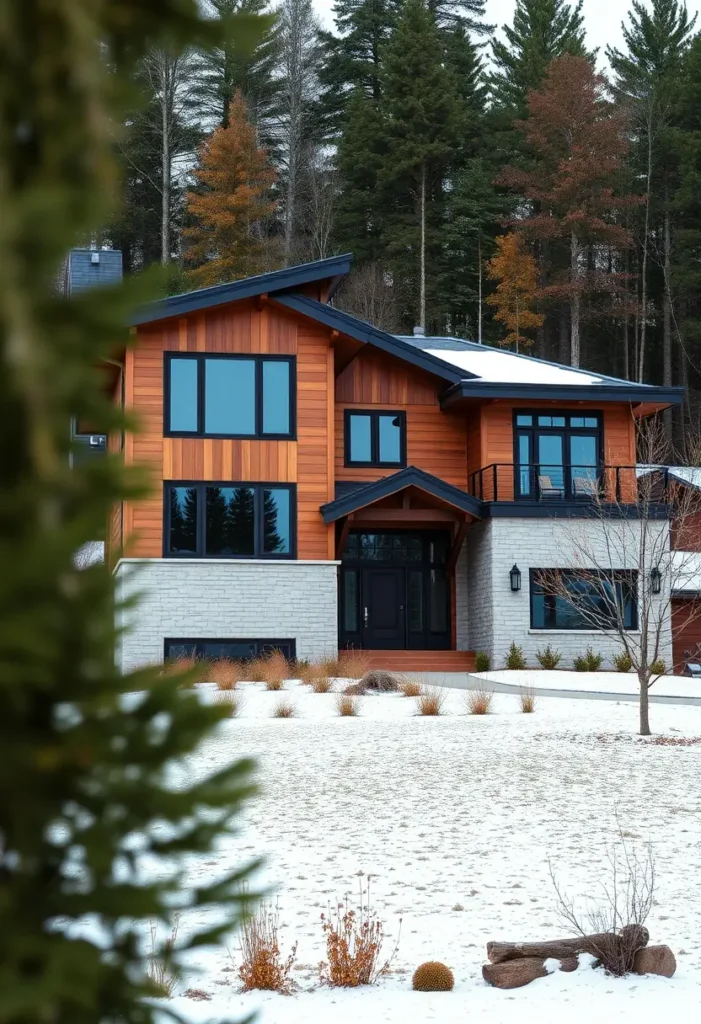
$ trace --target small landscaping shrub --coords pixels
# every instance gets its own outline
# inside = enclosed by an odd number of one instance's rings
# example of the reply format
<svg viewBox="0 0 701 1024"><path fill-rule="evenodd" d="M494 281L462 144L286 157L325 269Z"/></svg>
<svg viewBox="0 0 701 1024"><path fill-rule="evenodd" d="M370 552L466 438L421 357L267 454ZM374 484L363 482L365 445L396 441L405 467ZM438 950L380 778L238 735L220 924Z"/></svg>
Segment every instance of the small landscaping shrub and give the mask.
<svg viewBox="0 0 701 1024"><path fill-rule="evenodd" d="M486 715L490 713L493 700L493 690L486 688L479 688L481 689L468 690L466 694L466 704L468 713L472 715Z"/></svg>
<svg viewBox="0 0 701 1024"><path fill-rule="evenodd" d="M491 666L491 659L488 653L479 650L475 655L475 671L480 672L485 672L490 670Z"/></svg>
<svg viewBox="0 0 701 1024"><path fill-rule="evenodd" d="M225 658L221 658L212 662L208 672L208 681L215 683L219 690L234 690L245 675L243 665L238 661Z"/></svg>
<svg viewBox="0 0 701 1024"><path fill-rule="evenodd" d="M241 694L237 691L220 691L215 695L216 703L223 704L228 708L230 717L234 718L239 716L244 706L244 701Z"/></svg>
<svg viewBox="0 0 701 1024"><path fill-rule="evenodd" d="M324 984L335 987L354 987L373 984L389 971L393 955L382 964L380 959L384 936L382 923L370 908L370 892L369 885L365 893L361 890L358 910L352 909L347 896L344 903L338 903L334 915L321 915L322 930L325 937L328 962L319 964L320 981Z"/></svg>
<svg viewBox="0 0 701 1024"><path fill-rule="evenodd" d="M263 680L266 685L266 689L270 691L278 691L283 689L284 681L290 677L290 667L286 658L280 651L276 650L266 656L262 667L263 675Z"/></svg>
<svg viewBox="0 0 701 1024"><path fill-rule="evenodd" d="M666 662L662 659L657 659L652 663L651 668L652 673L657 676L664 675L666 671Z"/></svg>
<svg viewBox="0 0 701 1024"><path fill-rule="evenodd" d="M414 973L412 980L412 986L415 991L429 992L452 991L454 984L454 977L452 971L442 963L430 961L420 965Z"/></svg>
<svg viewBox="0 0 701 1024"><path fill-rule="evenodd" d="M533 713L535 711L536 703L536 698L535 689L526 687L519 695L519 700L522 713L527 714Z"/></svg>
<svg viewBox="0 0 701 1024"><path fill-rule="evenodd" d="M179 924L179 917L175 916L172 930L161 949L157 940L157 927L154 923L150 925L150 952L148 958L147 976L154 995L160 998L171 998L173 994L178 978L173 956L176 942Z"/></svg>
<svg viewBox="0 0 701 1024"><path fill-rule="evenodd" d="M283 994L290 994L295 986L290 976L296 957L296 943L287 958L283 960L279 943L279 913L277 905L274 909L264 904L255 915L245 920L242 926L240 949L242 961L238 971L244 992L254 990L274 991Z"/></svg>
<svg viewBox="0 0 701 1024"><path fill-rule="evenodd" d="M314 693L321 694L328 693L332 688L331 680L326 676L318 676L312 680L311 685Z"/></svg>
<svg viewBox="0 0 701 1024"><path fill-rule="evenodd" d="M422 688L418 697L417 708L419 716L440 716L443 711L446 699L446 694L444 690L436 688Z"/></svg>
<svg viewBox="0 0 701 1024"><path fill-rule="evenodd" d="M562 658L562 652L553 649L549 643L545 648L537 650L536 655L536 659L543 669L548 670L556 670Z"/></svg>
<svg viewBox="0 0 701 1024"><path fill-rule="evenodd" d="M360 679L365 675L368 670L370 660L367 652L361 650L351 649L340 653L339 660L338 672L341 677L356 680Z"/></svg>
<svg viewBox="0 0 701 1024"><path fill-rule="evenodd" d="M583 655L575 657L574 662L574 667L577 672L594 672L599 671L603 662L603 655L594 652L593 648L588 647Z"/></svg>
<svg viewBox="0 0 701 1024"><path fill-rule="evenodd" d="M273 709L272 717L282 719L287 719L296 717L297 713L295 706L288 698L281 698Z"/></svg>
<svg viewBox="0 0 701 1024"><path fill-rule="evenodd" d="M337 714L342 717L357 717L359 713L358 698L351 694L345 693L337 694L336 703Z"/></svg>
<svg viewBox="0 0 701 1024"><path fill-rule="evenodd" d="M418 681L412 680L405 680L399 684L401 693L406 697L418 697L421 693L422 686Z"/></svg>
<svg viewBox="0 0 701 1024"><path fill-rule="evenodd" d="M617 672L628 673L632 670L632 661L629 655L626 651L617 653L613 658L613 662Z"/></svg>
<svg viewBox="0 0 701 1024"><path fill-rule="evenodd" d="M507 669L512 670L521 670L526 669L527 666L525 657L522 648L512 641L509 651L507 655L505 664Z"/></svg>

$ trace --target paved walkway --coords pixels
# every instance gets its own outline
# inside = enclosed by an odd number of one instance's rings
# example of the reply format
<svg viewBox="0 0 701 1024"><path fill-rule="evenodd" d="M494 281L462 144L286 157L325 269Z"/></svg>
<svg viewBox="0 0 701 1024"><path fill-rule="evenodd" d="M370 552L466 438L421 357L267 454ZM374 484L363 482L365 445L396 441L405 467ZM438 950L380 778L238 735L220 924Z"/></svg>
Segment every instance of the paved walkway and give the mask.
<svg viewBox="0 0 701 1024"><path fill-rule="evenodd" d="M428 685L437 685L463 689L479 689L487 687L495 692L518 695L522 690L520 686L494 681L488 681L468 673L437 673L406 674L413 678L421 678ZM638 694L630 694L536 687L536 696L572 699L601 700L638 702ZM676 705L701 706L701 697L655 695L653 690L649 697L650 703Z"/></svg>

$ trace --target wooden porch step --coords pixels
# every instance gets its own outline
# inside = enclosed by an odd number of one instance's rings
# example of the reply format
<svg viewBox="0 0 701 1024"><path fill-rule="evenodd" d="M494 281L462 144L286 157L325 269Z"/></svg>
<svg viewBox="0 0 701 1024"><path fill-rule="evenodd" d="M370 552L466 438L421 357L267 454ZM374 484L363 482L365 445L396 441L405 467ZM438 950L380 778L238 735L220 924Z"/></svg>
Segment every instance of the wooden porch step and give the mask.
<svg viewBox="0 0 701 1024"><path fill-rule="evenodd" d="M455 651L369 650L364 652L370 660L369 668L403 672L464 672L474 670L474 664L475 652Z"/></svg>

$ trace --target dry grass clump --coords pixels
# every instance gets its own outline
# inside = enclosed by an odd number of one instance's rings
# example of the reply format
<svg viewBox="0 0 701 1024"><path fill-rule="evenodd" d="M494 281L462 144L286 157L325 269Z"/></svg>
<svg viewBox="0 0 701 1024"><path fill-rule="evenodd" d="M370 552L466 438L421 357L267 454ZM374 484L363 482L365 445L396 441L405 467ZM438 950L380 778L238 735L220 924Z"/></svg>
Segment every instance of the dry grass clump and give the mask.
<svg viewBox="0 0 701 1024"><path fill-rule="evenodd" d="M358 910L352 909L347 896L344 903L337 904L334 915L321 915L322 928L326 941L328 962L318 964L321 983L336 987L354 987L373 984L388 971L397 948L383 964L380 959L384 935L382 923L370 908L370 885L365 892L361 888Z"/></svg>
<svg viewBox="0 0 701 1024"><path fill-rule="evenodd" d="M245 678L245 674L243 664L239 661L226 658L221 658L211 662L208 672L208 681L215 683L219 690L228 691L236 689L237 685Z"/></svg>
<svg viewBox="0 0 701 1024"><path fill-rule="evenodd" d="M161 949L157 940L157 927L155 923L150 924L150 952L148 956L147 976L154 995L157 997L170 999L177 983L178 977L174 959L174 952L177 938L179 923L179 918L176 914L171 932Z"/></svg>
<svg viewBox="0 0 701 1024"><path fill-rule="evenodd" d="M267 665L268 655L263 655L256 658L249 659L245 664L245 680L252 682L265 682L265 673Z"/></svg>
<svg viewBox="0 0 701 1024"><path fill-rule="evenodd" d="M319 667L314 663L305 660L297 663L292 668L293 674L292 678L297 678L304 684L312 684L319 673Z"/></svg>
<svg viewBox="0 0 701 1024"><path fill-rule="evenodd" d="M491 712L493 700L493 690L482 687L478 689L466 691L466 704L467 712L472 715L486 715Z"/></svg>
<svg viewBox="0 0 701 1024"><path fill-rule="evenodd" d="M362 678L368 670L370 660L367 652L355 649L349 649L341 653L338 660L338 670L341 677L357 680Z"/></svg>
<svg viewBox="0 0 701 1024"><path fill-rule="evenodd" d="M687 747L693 746L701 744L701 737L683 737L657 736L653 738L645 741L646 745L670 746Z"/></svg>
<svg viewBox="0 0 701 1024"><path fill-rule="evenodd" d="M403 696L412 698L420 696L422 689L421 683L414 680L404 680L399 683L399 688Z"/></svg>
<svg viewBox="0 0 701 1024"><path fill-rule="evenodd" d="M342 675L340 668L340 661L338 657L328 657L321 661L318 667L321 674L328 677L335 678L340 678Z"/></svg>
<svg viewBox="0 0 701 1024"><path fill-rule="evenodd" d="M281 954L279 940L279 911L277 906L263 905L256 914L245 921L242 927L240 944L241 962L238 972L242 983L242 991L260 990L273 991L283 994L290 994L296 986L290 976L296 957L296 943L285 960Z"/></svg>
<svg viewBox="0 0 701 1024"><path fill-rule="evenodd" d="M297 717L297 710L294 704L287 698L281 698L274 707L272 713L272 717L282 719L288 719Z"/></svg>
<svg viewBox="0 0 701 1024"><path fill-rule="evenodd" d="M417 705L417 711L420 716L440 716L443 712L446 699L446 694L444 690L437 688L422 687L418 696Z"/></svg>
<svg viewBox="0 0 701 1024"><path fill-rule="evenodd" d="M336 709L339 716L344 717L357 717L359 714L359 705L357 696L346 693L338 693L336 699Z"/></svg>
<svg viewBox="0 0 701 1024"><path fill-rule="evenodd" d="M278 650L274 650L264 657L261 667L264 682L268 691L279 691L283 689L284 681L290 677L290 667L286 657Z"/></svg>
<svg viewBox="0 0 701 1024"><path fill-rule="evenodd" d="M332 681L328 676L320 675L311 680L312 691L317 694L322 694L329 693L332 689Z"/></svg>
<svg viewBox="0 0 701 1024"><path fill-rule="evenodd" d="M536 706L536 695L535 690L531 687L526 687L519 693L519 701L522 713L527 714L534 713Z"/></svg>
<svg viewBox="0 0 701 1024"><path fill-rule="evenodd" d="M175 678L181 677L187 674L188 678L180 681L180 685L187 687L192 686L199 681L193 674L194 669L198 665L198 661L192 656L184 656L170 659L163 664L162 675Z"/></svg>
<svg viewBox="0 0 701 1024"><path fill-rule="evenodd" d="M239 692L231 690L218 691L215 696L215 703L228 707L229 716L233 718L239 717L244 706L244 700L242 696Z"/></svg>

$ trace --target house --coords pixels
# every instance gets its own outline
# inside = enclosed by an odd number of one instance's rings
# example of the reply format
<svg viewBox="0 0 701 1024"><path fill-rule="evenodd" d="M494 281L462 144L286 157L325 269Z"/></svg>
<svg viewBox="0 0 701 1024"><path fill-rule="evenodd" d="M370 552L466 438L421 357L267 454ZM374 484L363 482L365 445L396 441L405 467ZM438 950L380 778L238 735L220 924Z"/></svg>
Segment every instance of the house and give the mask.
<svg viewBox="0 0 701 1024"><path fill-rule="evenodd" d="M475 650L487 651L498 663L514 639L531 655L549 641L570 657L592 640L585 623L539 591L538 568L564 568L578 587L576 564L559 550L565 527L578 519L596 543L600 526L588 513L595 493L635 514L636 475L635 420L681 401L682 390L632 383L453 338L396 337L333 307L333 295L351 266L351 256L343 255L161 300L140 310L133 316L134 345L109 366L111 394L137 416L141 430L109 442L126 460L148 467L153 485L148 497L113 510L107 544L121 597L143 596L122 640L120 659L124 670L185 652L247 656L273 645L298 658L329 656L340 646L368 649L373 664L420 669L469 669ZM635 586L627 583L635 629ZM601 648L610 659L614 642L602 640Z"/></svg>

